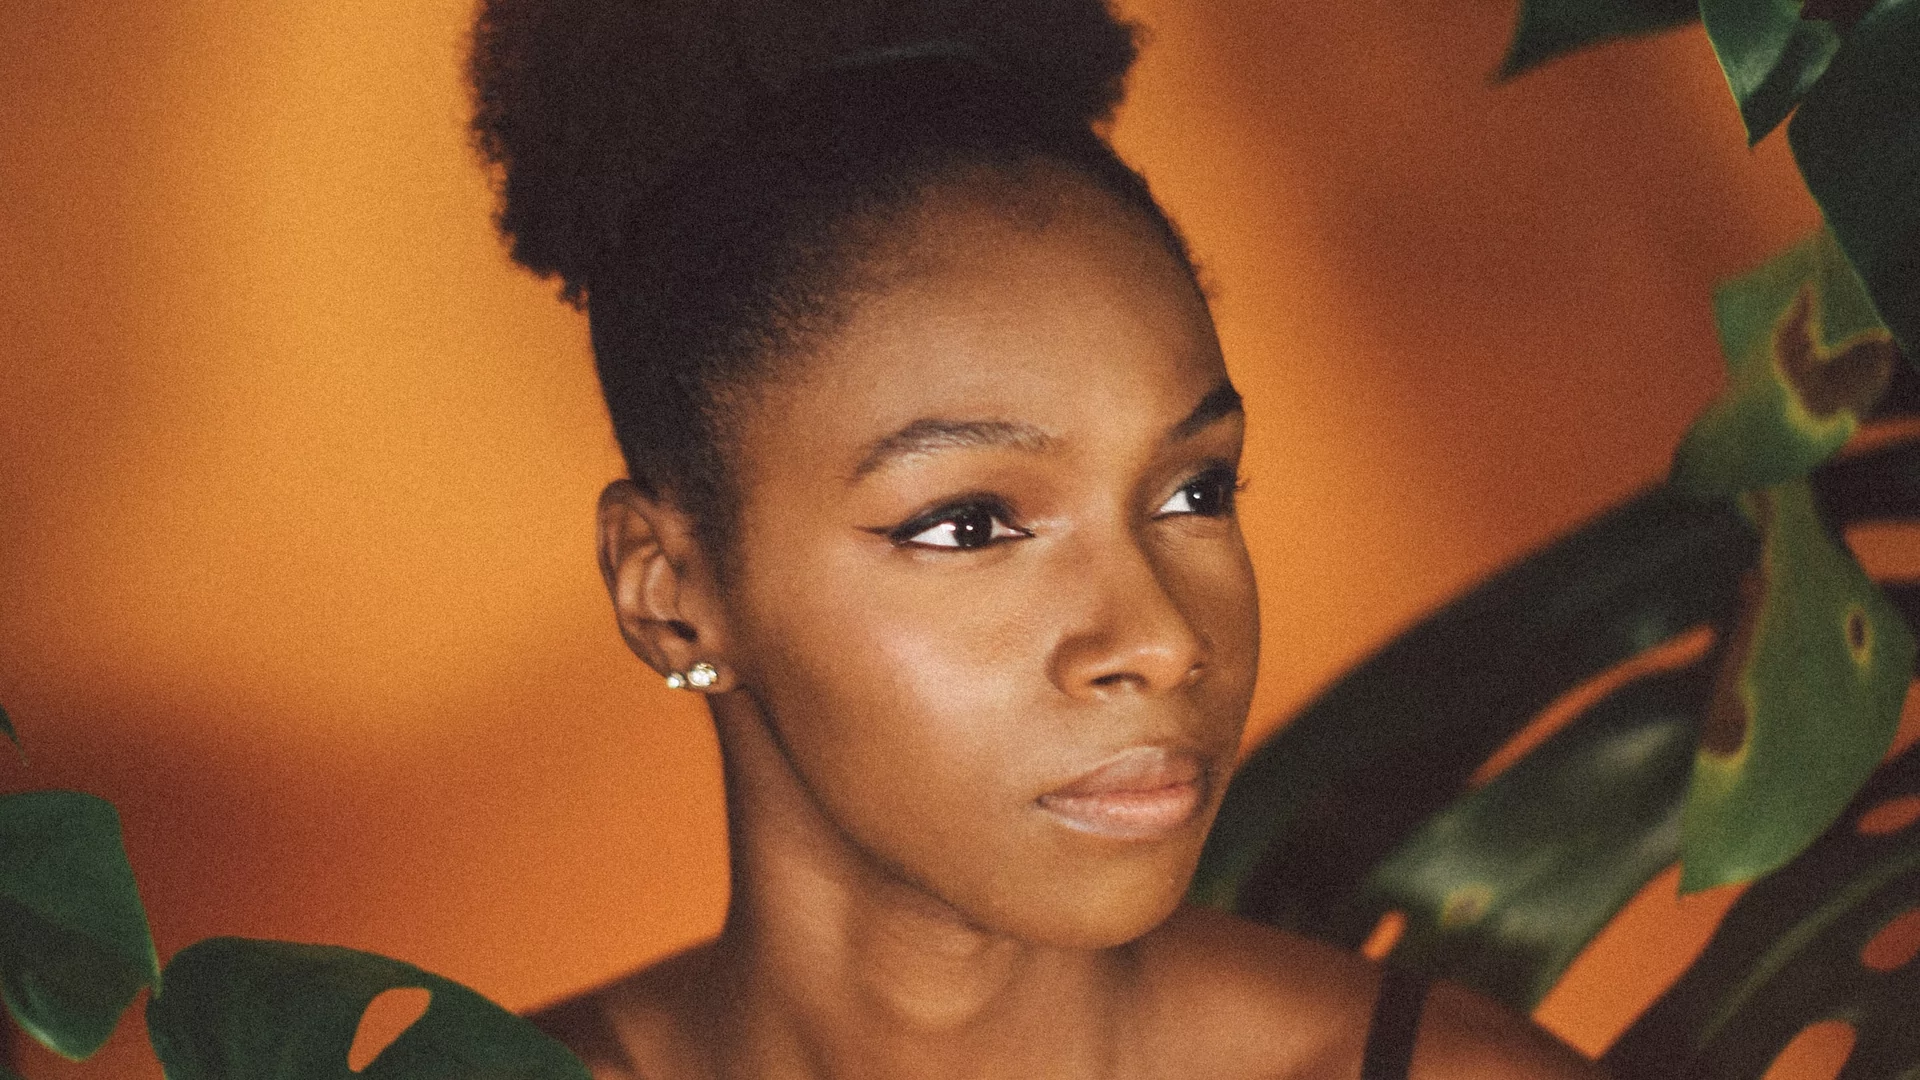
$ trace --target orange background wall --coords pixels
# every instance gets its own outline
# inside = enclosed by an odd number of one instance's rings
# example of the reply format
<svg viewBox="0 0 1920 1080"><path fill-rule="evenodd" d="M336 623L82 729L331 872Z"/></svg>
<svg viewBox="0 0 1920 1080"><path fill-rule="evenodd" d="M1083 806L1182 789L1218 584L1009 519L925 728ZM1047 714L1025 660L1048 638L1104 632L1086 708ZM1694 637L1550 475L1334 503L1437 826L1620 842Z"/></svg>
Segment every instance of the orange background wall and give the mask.
<svg viewBox="0 0 1920 1080"><path fill-rule="evenodd" d="M591 377L583 321L506 261L489 226L489 189L465 146L459 65L469 0L10 0L0 30L0 700L16 717L31 763L0 754L0 790L71 785L118 802L162 956L214 933L327 941L399 955L522 1008L621 971L716 930L725 898L716 751L696 699L667 692L619 644L592 564L590 518L596 490L620 470ZM1697 31L1603 48L1497 89L1488 85L1514 11L1511 1L1134 0L1125 7L1154 30L1116 136L1188 230L1212 280L1229 361L1253 412L1247 509L1268 630L1255 718L1269 725L1398 628L1505 561L1660 475L1676 437L1721 383L1708 288L1811 229L1816 219L1778 137L1749 153L1706 41ZM1725 897L1653 897L1586 959L1541 1015L1578 1044L1597 1050L1684 960ZM135 1016L91 1066L28 1058L32 1077L156 1076Z"/></svg>

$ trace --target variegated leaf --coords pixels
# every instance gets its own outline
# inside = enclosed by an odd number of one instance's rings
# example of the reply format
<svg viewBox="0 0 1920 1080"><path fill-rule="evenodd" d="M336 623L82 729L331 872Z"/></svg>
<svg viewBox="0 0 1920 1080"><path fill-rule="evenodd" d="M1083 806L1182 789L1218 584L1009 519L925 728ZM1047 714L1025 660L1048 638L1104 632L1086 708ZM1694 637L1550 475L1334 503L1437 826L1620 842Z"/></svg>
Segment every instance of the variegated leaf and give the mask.
<svg viewBox="0 0 1920 1080"><path fill-rule="evenodd" d="M1715 295L1716 317L1729 371L1729 388L1692 424L1676 451L1672 479L1677 488L1699 497L1722 497L1804 476L1843 445L1887 388L1899 356L1891 337L1830 233L1824 230L1752 272L1723 285Z"/></svg>
<svg viewBox="0 0 1920 1080"><path fill-rule="evenodd" d="M1742 501L1762 534L1761 559L1743 580L1742 609L1725 648L1713 698L1705 718L1684 822L1682 887L1688 891L1753 879L1786 863L1831 824L1880 761L1892 738L1913 669L1916 643L1906 623L1821 520L1806 481L1795 481L1743 495Z"/></svg>

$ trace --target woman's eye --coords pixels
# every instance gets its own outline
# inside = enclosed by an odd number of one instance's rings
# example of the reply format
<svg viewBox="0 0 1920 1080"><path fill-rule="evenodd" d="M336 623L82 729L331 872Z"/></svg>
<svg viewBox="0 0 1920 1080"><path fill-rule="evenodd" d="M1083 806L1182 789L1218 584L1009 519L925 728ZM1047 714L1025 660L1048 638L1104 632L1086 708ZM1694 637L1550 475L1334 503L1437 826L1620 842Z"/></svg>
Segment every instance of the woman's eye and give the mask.
<svg viewBox="0 0 1920 1080"><path fill-rule="evenodd" d="M971 504L936 512L937 516L919 518L893 531L890 537L895 543L947 549L973 549L1004 540L1024 537L1030 534L1006 524L1002 519L1002 511L986 504Z"/></svg>
<svg viewBox="0 0 1920 1080"><path fill-rule="evenodd" d="M1213 469L1187 482L1158 508L1156 515L1191 514L1210 517L1224 516L1233 512L1235 495L1239 487L1235 474L1227 469Z"/></svg>

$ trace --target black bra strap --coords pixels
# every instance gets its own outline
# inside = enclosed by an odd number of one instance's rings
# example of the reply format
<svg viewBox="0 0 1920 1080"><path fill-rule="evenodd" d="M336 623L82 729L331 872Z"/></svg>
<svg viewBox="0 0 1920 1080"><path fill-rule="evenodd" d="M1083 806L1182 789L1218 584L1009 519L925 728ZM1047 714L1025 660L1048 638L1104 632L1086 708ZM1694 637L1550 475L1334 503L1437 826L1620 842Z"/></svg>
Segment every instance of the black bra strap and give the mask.
<svg viewBox="0 0 1920 1080"><path fill-rule="evenodd" d="M1430 982L1426 976L1400 967L1390 965L1384 967L1362 1061L1361 1080L1404 1080L1408 1077L1421 1016Z"/></svg>

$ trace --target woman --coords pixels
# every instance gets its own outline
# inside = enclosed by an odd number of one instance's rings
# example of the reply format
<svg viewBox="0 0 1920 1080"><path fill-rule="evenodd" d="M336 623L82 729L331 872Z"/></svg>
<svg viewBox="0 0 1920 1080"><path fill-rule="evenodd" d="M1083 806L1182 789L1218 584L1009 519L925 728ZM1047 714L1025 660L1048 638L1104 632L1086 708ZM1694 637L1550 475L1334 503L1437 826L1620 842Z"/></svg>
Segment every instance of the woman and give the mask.
<svg viewBox="0 0 1920 1080"><path fill-rule="evenodd" d="M732 853L732 905L718 939L546 1011L538 1019L606 1077L1327 1076L1420 1076L1590 1076L1588 1066L1542 1033L1463 990L1387 980L1356 956L1179 904L1235 758L1253 686L1259 637L1253 580L1234 512L1243 417L1181 236L1100 135L1134 54L1132 34L1096 0L888 4L488 0L475 36L476 133L503 180L501 223L518 259L588 311L599 372L631 478L609 486L600 504L600 561L625 640L672 685L707 695L723 752Z"/></svg>

